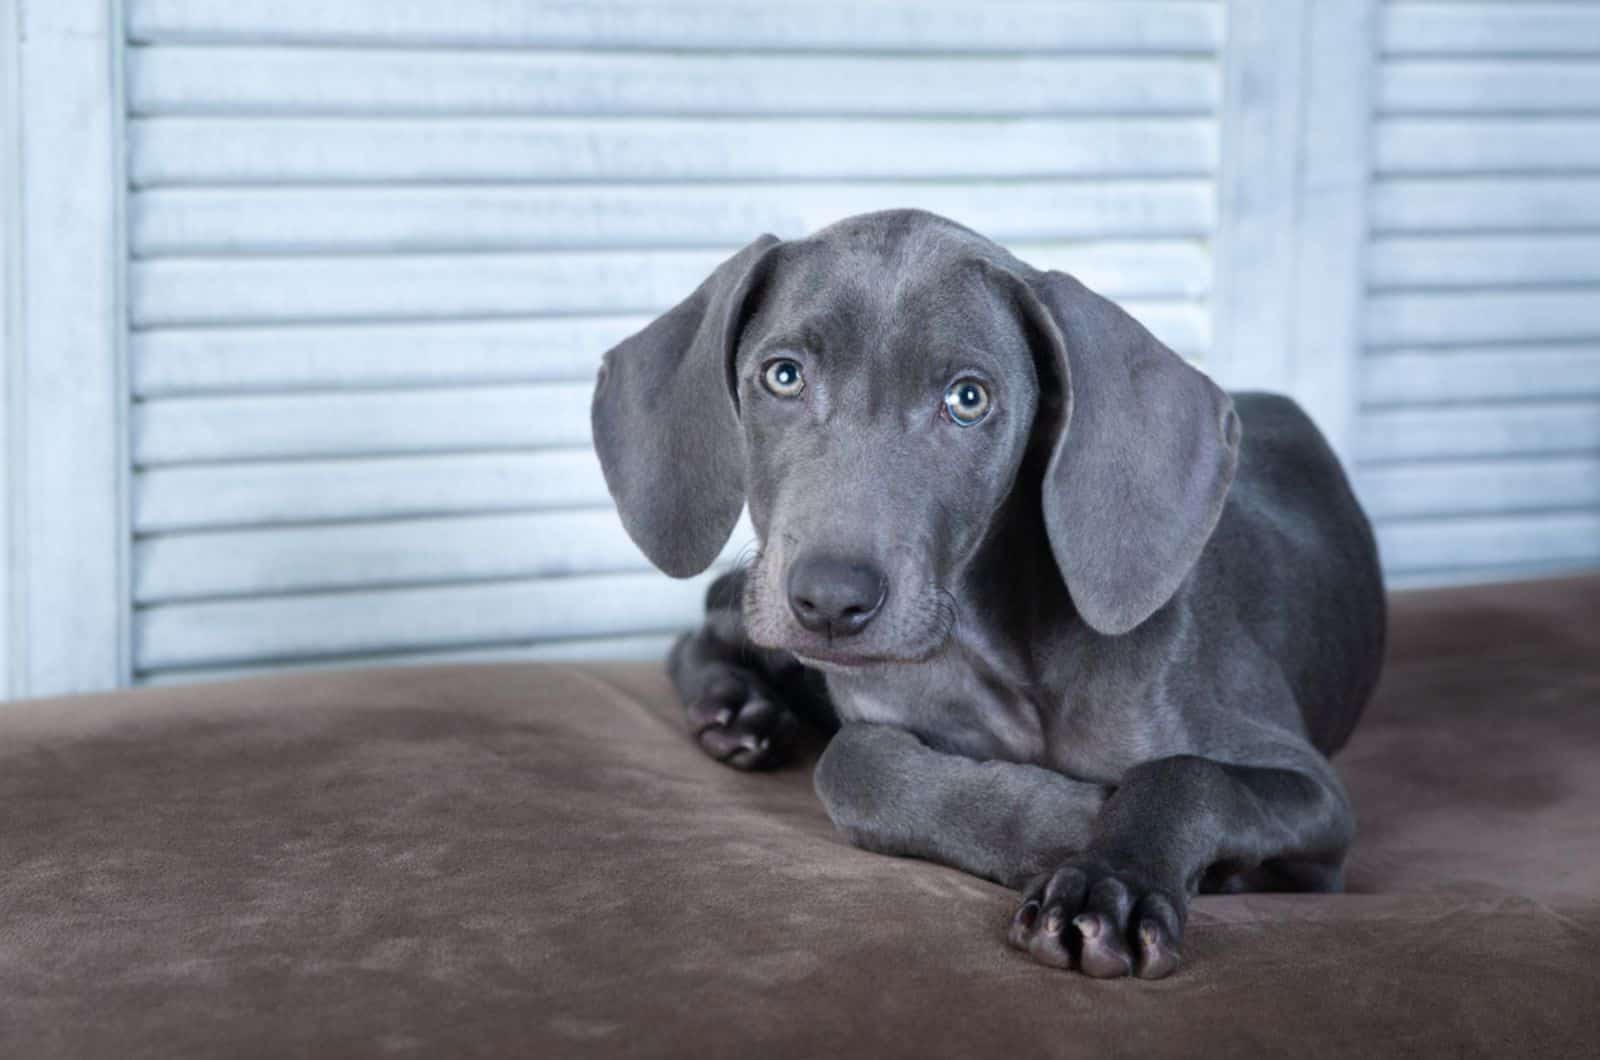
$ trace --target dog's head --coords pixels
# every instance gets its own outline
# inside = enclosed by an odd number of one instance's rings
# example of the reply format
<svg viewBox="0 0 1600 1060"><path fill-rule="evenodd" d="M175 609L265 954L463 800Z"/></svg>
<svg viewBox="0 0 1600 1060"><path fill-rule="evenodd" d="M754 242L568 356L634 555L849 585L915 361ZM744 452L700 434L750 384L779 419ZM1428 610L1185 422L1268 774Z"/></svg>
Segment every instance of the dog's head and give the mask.
<svg viewBox="0 0 1600 1060"><path fill-rule="evenodd" d="M686 577L704 570L725 546L746 501L763 546L748 583L747 625L753 640L816 661L840 664L920 660L937 651L949 631L948 589L958 584L1014 490L1035 491L1052 554L1080 616L1099 632L1117 635L1138 626L1174 594L1216 526L1236 462L1239 427L1228 397L1117 307L1063 273L1034 270L968 229L925 212L894 211L852 217L801 241L761 237L726 261L688 299L606 354L592 409L595 444L626 529L649 558L669 574Z"/></svg>

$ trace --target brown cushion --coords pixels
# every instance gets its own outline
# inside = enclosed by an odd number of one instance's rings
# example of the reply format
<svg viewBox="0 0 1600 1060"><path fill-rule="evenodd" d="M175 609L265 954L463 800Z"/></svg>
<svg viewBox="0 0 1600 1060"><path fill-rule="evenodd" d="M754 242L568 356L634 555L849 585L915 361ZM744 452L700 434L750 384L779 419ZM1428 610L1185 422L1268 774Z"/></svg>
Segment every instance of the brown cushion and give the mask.
<svg viewBox="0 0 1600 1060"><path fill-rule="evenodd" d="M857 852L836 840L810 789L808 768L752 777L718 767L689 745L659 667L518 665L307 674L216 685L0 705L0 1056L622 1055L744 1056L1227 1055L1594 1055L1600 1017L1600 578L1399 596L1395 602L1392 659L1379 698L1341 762L1362 818L1346 895L1205 897L1194 903L1186 967L1166 982L1098 982L1034 965L1003 945L1011 894L945 868Z"/></svg>

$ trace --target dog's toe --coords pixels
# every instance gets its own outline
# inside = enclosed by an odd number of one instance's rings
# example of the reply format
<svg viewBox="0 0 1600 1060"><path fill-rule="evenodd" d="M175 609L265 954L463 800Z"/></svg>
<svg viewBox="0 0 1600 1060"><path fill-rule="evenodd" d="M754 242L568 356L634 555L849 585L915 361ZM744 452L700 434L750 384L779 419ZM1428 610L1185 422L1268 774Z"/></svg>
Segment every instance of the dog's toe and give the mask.
<svg viewBox="0 0 1600 1060"><path fill-rule="evenodd" d="M1101 914L1085 913L1074 918L1074 925L1083 940L1079 967L1082 972L1095 978L1120 978L1128 976L1132 969L1132 960L1117 924Z"/></svg>
<svg viewBox="0 0 1600 1060"><path fill-rule="evenodd" d="M779 765L786 759L799 731L798 720L792 712L769 696L756 680L730 671L709 683L702 694L687 706L687 717L698 744L707 754L732 767L747 770L767 769Z"/></svg>
<svg viewBox="0 0 1600 1060"><path fill-rule="evenodd" d="M1029 884L1023 891L1023 901L1012 920L1008 933L1009 942L1041 963L1056 968L1074 967L1093 978L1162 978L1178 968L1182 918L1172 897L1142 885L1135 875L1117 872L1094 861L1078 860Z"/></svg>
<svg viewBox="0 0 1600 1060"><path fill-rule="evenodd" d="M1150 894L1141 901L1136 917L1136 939L1138 952L1137 973L1141 978L1152 979L1163 978L1175 971L1181 962L1181 953L1177 945L1181 930L1180 918L1170 902L1161 894Z"/></svg>
<svg viewBox="0 0 1600 1060"><path fill-rule="evenodd" d="M1070 968L1073 962L1069 941L1070 933L1060 909L1055 909L1041 916L1029 940L1027 948L1033 959L1048 966L1064 969Z"/></svg>
<svg viewBox="0 0 1600 1060"><path fill-rule="evenodd" d="M1117 978L1129 975L1132 970L1132 956L1124 937L1129 914L1133 904L1133 896L1127 883L1113 875L1105 875L1098 879L1088 891L1083 911L1073 920L1083 942L1080 968L1084 973L1097 978Z"/></svg>
<svg viewBox="0 0 1600 1060"><path fill-rule="evenodd" d="M1181 962L1181 955L1165 928L1152 921L1144 921L1139 925L1139 956L1138 974L1140 978L1149 979L1163 978L1175 971Z"/></svg>
<svg viewBox="0 0 1600 1060"><path fill-rule="evenodd" d="M1081 903L1087 884L1086 878L1074 868L1068 868L1038 877L1024 889L1024 902L1013 919L1009 937L1014 946L1028 953L1034 960L1051 967L1066 969L1075 965L1078 938L1071 925L1071 919Z"/></svg>
<svg viewBox="0 0 1600 1060"><path fill-rule="evenodd" d="M1008 933L1008 941L1013 948L1026 951L1030 948L1030 942L1035 930L1040 910L1040 905L1038 899L1026 899L1014 914Z"/></svg>

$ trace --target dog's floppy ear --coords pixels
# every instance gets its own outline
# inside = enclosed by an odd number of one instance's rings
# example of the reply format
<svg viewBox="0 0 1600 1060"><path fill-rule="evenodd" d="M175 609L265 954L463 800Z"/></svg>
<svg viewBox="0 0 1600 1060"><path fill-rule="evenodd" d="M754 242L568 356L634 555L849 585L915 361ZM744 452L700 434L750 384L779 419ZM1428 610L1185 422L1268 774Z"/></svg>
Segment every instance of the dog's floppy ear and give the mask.
<svg viewBox="0 0 1600 1060"><path fill-rule="evenodd" d="M1061 272L1033 273L1026 285L1033 298L1032 314L1053 359L1066 402L1043 482L1043 509L1050 546L1078 612L1099 633L1122 634L1138 626L1170 599L1193 566L1217 524L1236 468L1240 430L1238 418L1226 393L1156 339L1124 310Z"/></svg>
<svg viewBox="0 0 1600 1060"><path fill-rule="evenodd" d="M762 257L780 240L765 234L723 263L684 301L606 353L601 366L591 411L594 442L608 486L628 534L654 564L673 577L687 577L707 569L729 539L744 503L745 460L743 442L730 375L746 298Z"/></svg>

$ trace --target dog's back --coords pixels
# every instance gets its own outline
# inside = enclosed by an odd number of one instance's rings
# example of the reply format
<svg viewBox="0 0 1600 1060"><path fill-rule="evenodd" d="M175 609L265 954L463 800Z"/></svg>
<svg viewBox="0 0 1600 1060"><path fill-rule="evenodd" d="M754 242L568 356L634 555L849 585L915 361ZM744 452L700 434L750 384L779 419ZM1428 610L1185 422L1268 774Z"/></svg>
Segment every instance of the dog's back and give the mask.
<svg viewBox="0 0 1600 1060"><path fill-rule="evenodd" d="M1309 417L1289 398L1270 393L1244 392L1232 395L1242 426L1241 452L1227 507L1217 533L1232 577L1240 577L1245 567L1262 581L1251 623L1258 637L1282 660L1304 715L1311 742L1326 754L1343 746L1376 684L1385 647L1386 607L1377 549L1372 530L1333 451Z"/></svg>

